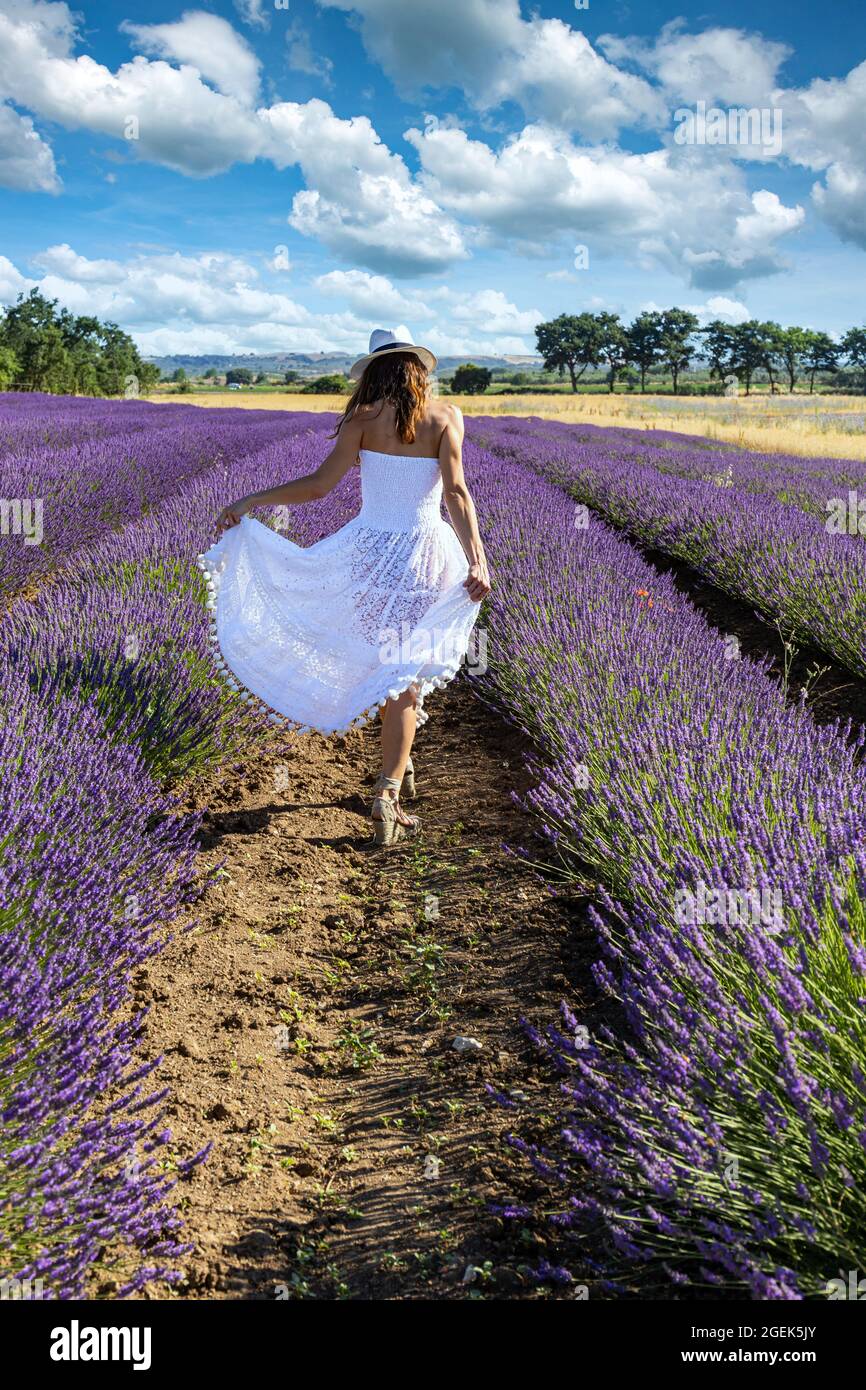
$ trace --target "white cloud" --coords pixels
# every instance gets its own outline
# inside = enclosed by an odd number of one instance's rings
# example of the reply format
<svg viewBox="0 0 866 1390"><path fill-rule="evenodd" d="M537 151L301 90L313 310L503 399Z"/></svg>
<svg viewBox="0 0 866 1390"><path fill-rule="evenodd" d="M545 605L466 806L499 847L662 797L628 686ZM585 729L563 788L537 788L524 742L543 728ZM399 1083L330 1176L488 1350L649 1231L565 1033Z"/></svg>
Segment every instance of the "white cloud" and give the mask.
<svg viewBox="0 0 866 1390"><path fill-rule="evenodd" d="M493 289L482 289L464 299L455 296L450 312L455 322L471 324L488 332L501 334L532 333L537 323L541 322L544 316L539 310L533 309L522 311L509 301L503 292Z"/></svg>
<svg viewBox="0 0 866 1390"><path fill-rule="evenodd" d="M370 329L351 313L317 314L284 294L260 287L254 267L238 258L216 253L193 256L174 254L141 254L123 262L87 259L65 244L44 249L33 261L45 272L39 280L26 278L8 259L0 256L0 303L8 304L34 286L72 312L120 321L145 353L202 352L362 350Z"/></svg>
<svg viewBox="0 0 866 1390"><path fill-rule="evenodd" d="M657 38L650 43L638 38L603 35L598 40L599 46L611 61L638 64L662 85L667 103L704 101L708 104L768 106L777 83L778 70L792 52L787 45L765 39L756 33L716 26L695 34L684 32L684 20L678 19L663 26Z"/></svg>
<svg viewBox="0 0 866 1390"><path fill-rule="evenodd" d="M58 192L60 187L51 148L36 131L30 118L19 114L7 105L0 105L0 186L31 192Z"/></svg>
<svg viewBox="0 0 866 1390"><path fill-rule="evenodd" d="M425 131L411 130L406 136L419 152L425 185L436 202L450 211L483 227L505 241L521 240L540 249L568 233L587 243L593 263L615 253L689 277L693 284L715 289L782 268L776 242L802 224L803 209L785 207L775 195L765 190L749 196L741 168L717 151L711 160L702 149L681 148L636 155L606 147L577 146L561 131L530 125L496 151L458 130L429 123Z"/></svg>
<svg viewBox="0 0 866 1390"><path fill-rule="evenodd" d="M685 33L682 20L664 26L655 42L603 35L598 44L613 62L635 62L659 82L671 107L682 101L781 111L781 158L800 166L825 173L824 181L815 182L812 192L815 207L840 237L866 248L866 144L863 139L863 112L866 107L866 61L841 78L817 78L802 88L784 88L778 72L792 51L787 46L738 29L714 27L697 34ZM731 148L732 158L763 159L773 158L757 144Z"/></svg>
<svg viewBox="0 0 866 1390"><path fill-rule="evenodd" d="M703 303L685 303L679 306L695 314L703 325L717 319L735 324L749 320L753 315L743 302L724 296L711 296ZM640 305L640 312L649 311L662 312L672 307L668 304L660 304L651 300Z"/></svg>
<svg viewBox="0 0 866 1390"><path fill-rule="evenodd" d="M520 337L505 335L484 339L477 336L450 333L438 327L432 327L423 337L424 345L429 346L438 357L451 356L464 356L477 357L484 356L529 355L534 352L534 346L530 346Z"/></svg>
<svg viewBox="0 0 866 1390"><path fill-rule="evenodd" d="M842 79L816 79L806 87L784 93L782 98L785 120L783 147L785 156L813 170L825 170L824 183L816 182L811 193L818 210L840 237L866 249L866 142L863 137L863 113L866 108L866 62L862 62Z"/></svg>
<svg viewBox="0 0 866 1390"><path fill-rule="evenodd" d="M266 0L234 0L235 8L241 19L250 26L265 29L269 28L269 17L266 7ZM288 9L288 0L283 7Z"/></svg>
<svg viewBox="0 0 866 1390"><path fill-rule="evenodd" d="M301 72L309 76L318 77L329 87L333 85L331 76L334 64L327 56L314 54L309 34L296 19L286 31L287 59L290 70Z"/></svg>
<svg viewBox="0 0 866 1390"><path fill-rule="evenodd" d="M151 25L138 25L126 20L121 26L141 52L187 65L210 82L221 92L246 104L254 103L259 87L259 60L247 43L222 17L198 11L188 11L176 22Z"/></svg>
<svg viewBox="0 0 866 1390"><path fill-rule="evenodd" d="M309 187L295 196L289 220L298 231L317 238L342 257L399 275L442 268L467 255L461 231L414 180L403 160L384 145L366 116L342 121L325 102L281 103L254 111L247 103L256 77L248 48L225 21L192 12L175 24L136 29L135 38L175 57L196 52L201 69L138 57L113 72L86 56L72 57L75 29L66 5L30 0L5 0L6 10L0 13L0 93L71 129L84 128L129 141L129 152L191 175L208 176L234 164L267 157L279 168L299 164ZM229 96L205 84L203 74L234 88ZM210 47L207 59L198 51Z"/></svg>
<svg viewBox="0 0 866 1390"><path fill-rule="evenodd" d="M309 187L295 195L289 221L297 231L316 238L340 256L398 276L440 269L468 255L461 229L412 177L404 161L383 144L366 116L342 121L325 102L315 99L304 104L281 103L259 113L269 132L268 153L278 167L298 162Z"/></svg>
<svg viewBox="0 0 866 1390"><path fill-rule="evenodd" d="M657 93L644 79L619 70L594 49L583 33L558 19L522 18L518 0L416 0L396 6L392 0L323 0L326 5L360 16L365 47L403 93L416 94L426 88L458 86L476 109L489 110L511 100L519 102L529 114L595 139L612 137L623 127L662 123L666 115Z"/></svg>
<svg viewBox="0 0 866 1390"><path fill-rule="evenodd" d="M123 26L142 53L113 70L80 52L73 13L62 0L0 0L0 98L71 130L86 129L112 138L131 155L200 178L258 159L300 168L305 185L287 210L290 225L343 260L395 278L440 271L467 257L472 247L501 243L527 255L548 255L571 235L586 241L596 262L613 254L678 274L710 291L781 269L780 243L803 224L803 209L785 206L769 185L751 194L737 160L755 157L736 148L674 147L670 125L672 100L755 102L767 89L784 114L782 157L820 174L813 191L813 205L840 236L866 247L866 155L861 128L866 95L866 62L844 77L788 91L774 85L788 49L759 36L717 27L689 35L680 23L666 26L654 43L606 38L601 52L562 20L523 17L517 0L325 0L359 19L365 45L400 85L461 87L470 102L484 112L516 99L537 118L496 147L470 137L453 122L405 133L421 159L420 176L383 142L367 117L341 118L322 100L255 107L260 65L248 43L226 20L198 9L173 22ZM52 190L58 186L52 154L28 116L0 103L0 179L17 187ZM663 128L666 146L637 155L605 142L621 128L642 125ZM306 33L292 21L289 62L327 78L326 60L309 51ZM236 7L250 26L266 27L271 11L259 0L245 0Z"/></svg>
<svg viewBox="0 0 866 1390"><path fill-rule="evenodd" d="M532 351L522 332L530 333L540 313L520 310L501 292L493 289L464 293L440 285L425 297L401 292L389 279L359 271L336 270L315 280L315 289L337 302L334 313L315 311L278 290L261 285L255 267L240 258L217 253L189 256L178 253L142 253L124 261L86 258L64 242L41 250L32 261L43 272L40 279L28 279L8 260L0 256L0 304L14 302L18 294L34 286L72 312L120 321L146 354L193 353L364 351L372 325L392 326L398 335L410 336L440 352L495 355ZM418 332L410 335L405 319L416 325Z"/></svg>
<svg viewBox="0 0 866 1390"><path fill-rule="evenodd" d="M237 160L251 161L261 152L261 128L252 110L206 85L193 67L173 68L169 63L138 57L113 72L87 55L72 56L76 38L72 17L66 4L26 0L4 0L5 7L0 13L0 95L70 129L87 129L121 140L134 133L128 148L137 154L188 174L205 175L224 169Z"/></svg>
<svg viewBox="0 0 866 1390"><path fill-rule="evenodd" d="M379 322L389 322L401 317L428 317L431 311L424 302L397 289L387 277L373 274L358 269L346 270L336 270L318 277L313 284L325 295L342 299L360 316Z"/></svg>
<svg viewBox="0 0 866 1390"><path fill-rule="evenodd" d="M358 270L338 271L319 276L314 283L323 294L344 299L355 314L377 323L392 323L401 316L417 321L429 321L424 333L424 341L442 331L441 325L468 326L492 335L499 335L497 341L512 343L508 351L525 351L524 347L514 348L515 334L531 334L543 315L538 309L521 310L500 290L489 288L469 293L455 291L441 285L425 293L424 298L404 293L395 287L388 278ZM493 351L489 342L485 351Z"/></svg>
<svg viewBox="0 0 866 1390"><path fill-rule="evenodd" d="M28 292L37 283L22 275L15 266L7 257L0 255L0 305L12 305L17 299L19 294Z"/></svg>
<svg viewBox="0 0 866 1390"><path fill-rule="evenodd" d="M63 243L50 247L39 253L33 259L34 263L45 271L82 284L120 284L126 277L126 270L118 261L89 259L77 253L67 244Z"/></svg>

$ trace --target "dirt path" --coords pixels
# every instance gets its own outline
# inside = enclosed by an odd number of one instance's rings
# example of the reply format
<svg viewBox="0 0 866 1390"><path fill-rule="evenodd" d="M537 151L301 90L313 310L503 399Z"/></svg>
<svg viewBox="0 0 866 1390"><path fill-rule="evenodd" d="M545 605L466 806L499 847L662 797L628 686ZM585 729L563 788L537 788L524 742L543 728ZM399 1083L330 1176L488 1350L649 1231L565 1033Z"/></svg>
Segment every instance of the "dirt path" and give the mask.
<svg viewBox="0 0 866 1390"><path fill-rule="evenodd" d="M137 998L150 1004L147 1045L166 1054L159 1074L173 1089L170 1119L178 1158L213 1140L211 1158L180 1185L187 1235L196 1245L177 1298L441 1298L542 1296L525 1270L545 1254L544 1236L492 1214L491 1203L532 1196L532 1175L502 1138L514 1129L536 1132L551 1082L523 1036L521 1016L543 1025L555 1017L561 997L592 999L586 969L595 952L579 895L553 897L526 863L506 853L502 843L532 845L531 829L510 798L521 777L519 740L458 683L440 697L415 746L424 837L403 849L381 852L366 849L365 801L375 774L377 730L326 740L310 736L250 761L206 789L205 862L225 861L224 875L199 908L200 925L141 973ZM506 1110L489 1099L485 1083L515 1095L517 1110ZM459 1053L451 1046L456 1035L474 1037L482 1049Z"/></svg>

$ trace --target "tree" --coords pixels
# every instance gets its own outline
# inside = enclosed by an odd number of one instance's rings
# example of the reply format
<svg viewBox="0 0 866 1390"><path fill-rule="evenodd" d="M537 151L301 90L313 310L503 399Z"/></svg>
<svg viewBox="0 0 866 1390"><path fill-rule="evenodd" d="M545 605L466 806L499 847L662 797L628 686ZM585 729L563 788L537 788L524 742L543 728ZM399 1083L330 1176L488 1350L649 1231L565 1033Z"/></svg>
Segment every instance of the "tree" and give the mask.
<svg viewBox="0 0 866 1390"><path fill-rule="evenodd" d="M734 326L721 320L713 320L700 331L704 341L700 354L709 362L710 378L723 379L732 374L736 347Z"/></svg>
<svg viewBox="0 0 866 1390"><path fill-rule="evenodd" d="M848 330L841 341L841 351L846 357L849 365L862 372L866 373L866 328L858 327Z"/></svg>
<svg viewBox="0 0 866 1390"><path fill-rule="evenodd" d="M178 367L173 374L171 380L176 383L181 383L187 381L187 375L185 369L182 367Z"/></svg>
<svg viewBox="0 0 866 1390"><path fill-rule="evenodd" d="M803 364L809 349L811 336L809 331L798 326L790 326L782 331L778 343L779 354L788 377L789 391L794 393L798 376L803 369Z"/></svg>
<svg viewBox="0 0 866 1390"><path fill-rule="evenodd" d="M137 392L142 377L142 363L133 340L114 323L109 322L101 326L102 350L99 357L97 370L100 389L104 395L124 395L128 385L135 382Z"/></svg>
<svg viewBox="0 0 866 1390"><path fill-rule="evenodd" d="M260 372L256 375L255 380L256 384L262 384L268 382L268 375L264 372Z"/></svg>
<svg viewBox="0 0 866 1390"><path fill-rule="evenodd" d="M814 392L815 374L820 371L835 372L838 368L838 361L841 349L826 333L811 330L808 334L808 345L805 353L803 366L809 376L810 384L810 395Z"/></svg>
<svg viewBox="0 0 866 1390"><path fill-rule="evenodd" d="M662 360L672 375L673 394L677 394L679 373L687 368L696 348L691 341L692 337L699 329L699 320L692 312L676 308L662 312L660 330L660 351Z"/></svg>
<svg viewBox="0 0 866 1390"><path fill-rule="evenodd" d="M213 366L205 371L203 379L207 381L215 381L219 375L217 371Z"/></svg>
<svg viewBox="0 0 866 1390"><path fill-rule="evenodd" d="M49 391L70 390L71 364L55 314L56 301L50 301L35 289L25 296L22 292L14 306L10 306L4 313L1 336L3 345L11 349L18 363L18 373L14 382L29 390Z"/></svg>
<svg viewBox="0 0 866 1390"><path fill-rule="evenodd" d="M484 394L490 385L492 378L492 374L490 370L470 362L457 367L452 377L450 385L452 393L459 394L479 395Z"/></svg>
<svg viewBox="0 0 866 1390"><path fill-rule="evenodd" d="M27 339L16 351L21 371L20 379L27 389L36 391L66 393L74 390L74 378L72 361L63 341L62 334L56 324L49 324L37 335Z"/></svg>
<svg viewBox="0 0 866 1390"><path fill-rule="evenodd" d="M589 367L598 365L600 358L600 332L598 323L594 315L585 312L579 315L561 315L551 321L537 325L535 332L538 350L543 357L545 370L550 371L557 370L562 377L568 369L573 393L577 391L577 382Z"/></svg>
<svg viewBox="0 0 866 1390"><path fill-rule="evenodd" d="M784 331L776 321L768 321L761 324L764 341L764 367L766 371L772 394L776 394L776 372L784 370Z"/></svg>
<svg viewBox="0 0 866 1390"><path fill-rule="evenodd" d="M251 384L253 380L253 374L251 370L247 368L230 368L226 373L226 383L230 384L234 383L242 385Z"/></svg>
<svg viewBox="0 0 866 1390"><path fill-rule="evenodd" d="M630 348L630 358L639 369L641 393L645 393L646 373L661 360L662 315L656 311L645 311L636 318L627 330Z"/></svg>
<svg viewBox="0 0 866 1390"><path fill-rule="evenodd" d="M17 378L20 369L17 357L11 348L0 344L0 391L5 391Z"/></svg>
<svg viewBox="0 0 866 1390"><path fill-rule="evenodd" d="M295 370L291 369L284 372L284 383L289 385L295 382L299 379L299 373Z"/></svg>
<svg viewBox="0 0 866 1390"><path fill-rule="evenodd" d="M157 380L160 372L154 365L143 362L132 338L113 323L102 323L92 315L76 316L66 309L58 310L57 301L48 300L36 289L22 295L0 318L0 348L11 354L15 364L14 377L7 383L24 389L99 395L136 394Z"/></svg>
<svg viewBox="0 0 866 1390"><path fill-rule="evenodd" d="M609 388L611 393L615 392L616 375L627 367L630 357L630 341L617 313L603 312L595 315L599 333L599 357L607 363L609 371Z"/></svg>
<svg viewBox="0 0 866 1390"><path fill-rule="evenodd" d="M735 326L733 333L733 370L746 387L746 395L750 394L751 384L755 371L767 368L769 344L768 333L768 325L755 320L749 320Z"/></svg>
<svg viewBox="0 0 866 1390"><path fill-rule="evenodd" d="M341 374L328 374L311 380L304 389L306 393L321 394L335 394L345 392L349 387L349 383L346 377Z"/></svg>

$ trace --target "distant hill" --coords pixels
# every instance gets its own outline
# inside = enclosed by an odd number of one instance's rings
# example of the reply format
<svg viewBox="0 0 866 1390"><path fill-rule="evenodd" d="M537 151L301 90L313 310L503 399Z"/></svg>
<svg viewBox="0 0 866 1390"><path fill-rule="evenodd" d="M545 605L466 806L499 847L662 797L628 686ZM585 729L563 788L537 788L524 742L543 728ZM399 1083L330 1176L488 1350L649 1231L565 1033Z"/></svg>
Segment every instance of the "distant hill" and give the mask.
<svg viewBox="0 0 866 1390"><path fill-rule="evenodd" d="M149 357L145 359L158 366L164 376L170 376L180 367L189 375L198 376L212 368L221 374L233 367L245 367L255 372L278 373L294 370L303 378L341 372L347 373L356 356L338 352L217 355L209 354L198 356L181 354ZM541 358L534 356L468 356L459 357L443 357L439 359L439 370L446 373L469 361L492 370L518 367L524 371L542 370Z"/></svg>

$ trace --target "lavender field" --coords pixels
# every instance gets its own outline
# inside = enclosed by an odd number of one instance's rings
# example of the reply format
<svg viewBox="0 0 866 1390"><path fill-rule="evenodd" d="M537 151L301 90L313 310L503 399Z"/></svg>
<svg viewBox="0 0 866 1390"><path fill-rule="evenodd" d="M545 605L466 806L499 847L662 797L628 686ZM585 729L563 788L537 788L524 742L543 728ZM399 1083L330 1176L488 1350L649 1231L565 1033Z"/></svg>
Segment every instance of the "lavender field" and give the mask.
<svg viewBox="0 0 866 1390"><path fill-rule="evenodd" d="M652 435L496 417L470 422L465 463L496 581L485 611L490 666L473 684L492 712L525 735L531 773L525 851L539 857L552 892L590 895L596 996L611 1005L607 1027L583 1017L572 999L532 1037L547 1080L545 1140L516 1139L544 1199L508 1217L549 1227L558 1258L534 1274L549 1285L591 1277L606 1296L819 1298L839 1269L856 1268L866 1232L866 789L862 729L816 723L806 702L789 700L768 664L733 658L730 643L633 542L667 551L862 677L866 672L863 538L826 531L821 504L861 484L861 464L763 457ZM5 499L0 571L6 605L0 647L2 805L0 943L0 1276L43 1281L45 1298L82 1298L111 1269L118 1298L179 1279L188 1252L178 1203L182 1182L209 1154L173 1146L157 1064L143 1059L131 976L189 923L208 880L197 865L198 819L179 808L186 786L276 735L213 670L205 588L195 562L227 497L309 472L327 452L327 416L11 396L0 398L0 492ZM306 545L342 525L359 506L357 478L351 473L331 496L291 513L292 538ZM520 1109L512 1095L492 1094L489 1105Z"/></svg>

